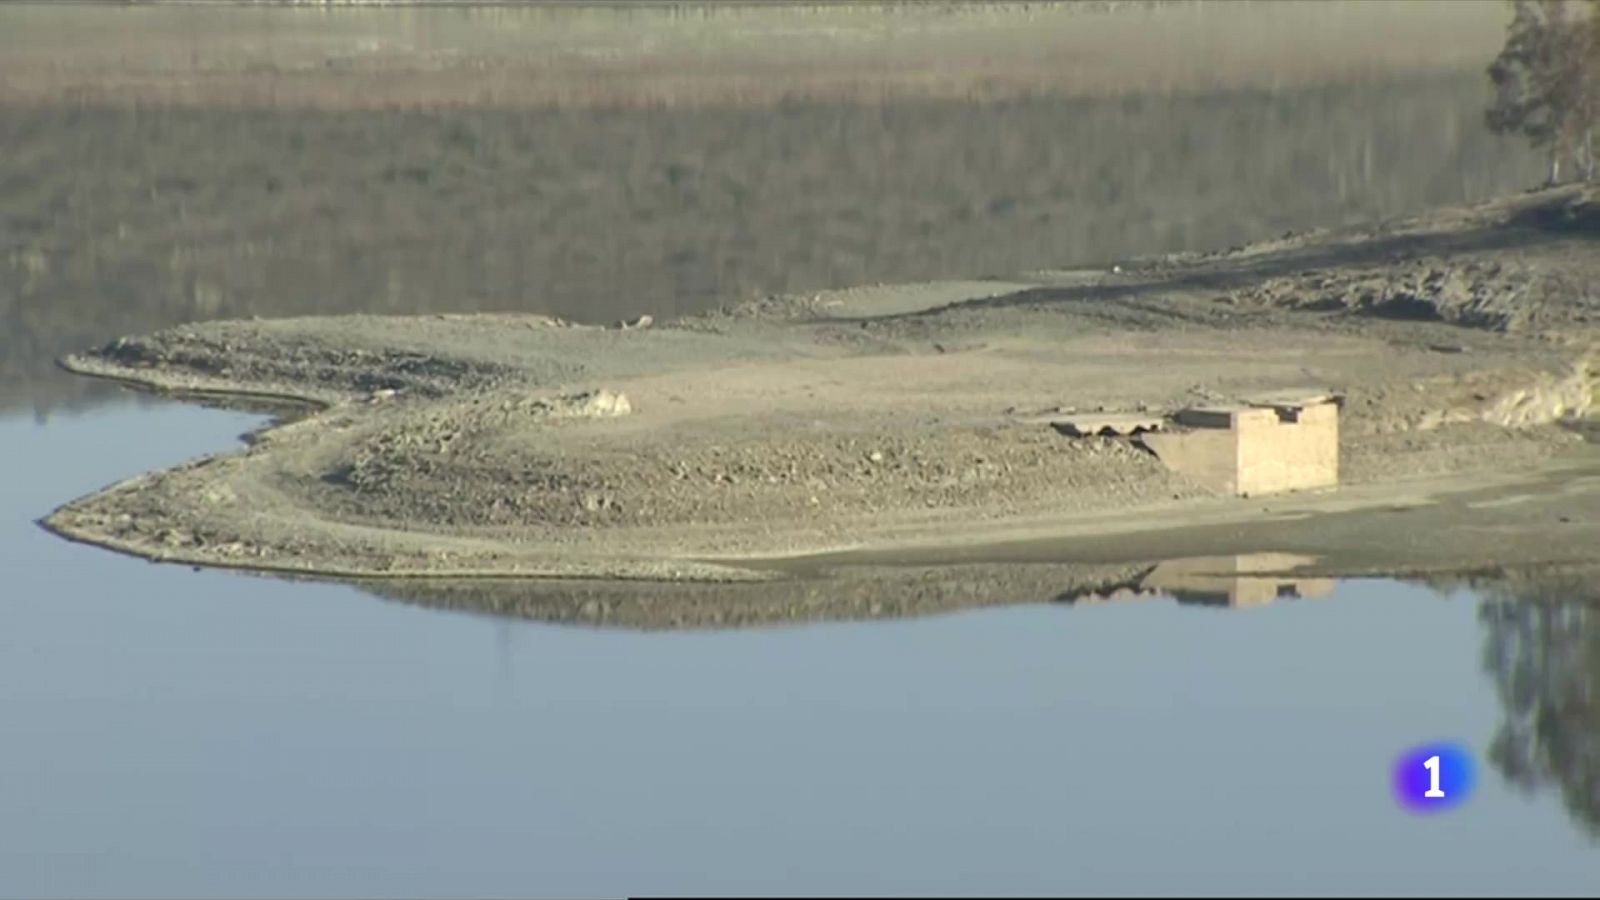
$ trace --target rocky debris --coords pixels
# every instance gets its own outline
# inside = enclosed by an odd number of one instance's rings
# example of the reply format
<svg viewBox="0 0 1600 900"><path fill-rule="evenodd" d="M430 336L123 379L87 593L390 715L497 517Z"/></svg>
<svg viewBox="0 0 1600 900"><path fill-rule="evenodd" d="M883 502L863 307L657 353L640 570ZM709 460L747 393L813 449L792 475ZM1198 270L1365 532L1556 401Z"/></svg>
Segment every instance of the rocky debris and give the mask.
<svg viewBox="0 0 1600 900"><path fill-rule="evenodd" d="M531 411L537 415L544 415L555 418L606 418L627 415L632 412L631 403L625 394L604 389L534 401Z"/></svg>
<svg viewBox="0 0 1600 900"><path fill-rule="evenodd" d="M120 337L86 354L71 356L64 360L70 369L92 373L105 368L161 373L163 380L186 389L220 389L224 386L243 391L279 389L282 385L294 385L294 392L304 396L339 397L361 400L386 399L401 391L435 399L468 387L489 384L506 373L506 367L399 349L371 350L355 347L334 347L309 339L275 339L262 336L255 328L241 329L237 323L223 322L173 328L142 337Z"/></svg>
<svg viewBox="0 0 1600 900"><path fill-rule="evenodd" d="M1595 390L1600 387L1600 374L1593 360L1579 360L1566 368L1541 369L1523 366L1469 371L1420 379L1407 385L1397 384L1363 390L1346 397L1340 430L1349 437L1431 431L1448 426L1479 424L1521 431L1552 423L1570 424L1590 414L1595 407Z"/></svg>
<svg viewBox="0 0 1600 900"><path fill-rule="evenodd" d="M437 479L446 492L471 492L476 484L495 483L503 486L483 515L493 516L498 511L521 514L516 498L541 493L557 496L585 489L604 489L603 481L556 473L547 466L532 464L511 475L493 472L481 450L473 450L485 436L514 429L531 417L558 420L605 419L631 414L632 406L624 393L600 389L567 395L515 400L489 406L474 404L472 413L452 412L434 408L412 414L398 427L381 431L356 442L341 461L324 472L320 482L340 487L368 498L392 494L398 499L415 490L417 480ZM429 511L453 520L475 521L479 512L446 517L447 498L439 497ZM615 508L611 499L598 503L580 499L579 506L591 513Z"/></svg>
<svg viewBox="0 0 1600 900"><path fill-rule="evenodd" d="M691 329L713 327L719 322L731 320L756 319L771 321L803 320L816 318L825 312L820 294L807 293L789 295L769 294L726 305L718 309L676 320L673 325L680 328Z"/></svg>
<svg viewBox="0 0 1600 900"><path fill-rule="evenodd" d="M776 440L772 434L640 436L622 455L573 456L527 445L513 464L474 449L500 440L479 430L460 441L420 422L412 427L386 432L360 443L323 481L349 489L348 508L362 519L411 519L422 509L430 519L454 526L663 526L780 521L791 527L809 522L824 528L842 516L869 516L897 508L947 512L991 504L997 512L1049 504L1062 509L1204 493L1174 480L1156 460L1123 442L1089 438L1069 446L1032 427L929 429L859 437L797 429ZM482 502L460 503L464 496L478 496Z"/></svg>
<svg viewBox="0 0 1600 900"><path fill-rule="evenodd" d="M1377 268L1302 272L1296 275L1271 279L1218 299L1231 303L1282 307L1300 310L1340 312L1408 320L1436 321L1497 331L1518 331L1544 322L1554 307L1570 312L1600 304L1585 288L1555 274L1508 262L1457 261L1438 258L1425 258Z"/></svg>
<svg viewBox="0 0 1600 900"><path fill-rule="evenodd" d="M1570 374L1559 378L1540 373L1531 384L1509 391L1494 400L1483 413L1484 421L1506 427L1523 428L1555 421L1581 418L1591 410L1597 386L1596 377L1587 360L1575 366Z"/></svg>

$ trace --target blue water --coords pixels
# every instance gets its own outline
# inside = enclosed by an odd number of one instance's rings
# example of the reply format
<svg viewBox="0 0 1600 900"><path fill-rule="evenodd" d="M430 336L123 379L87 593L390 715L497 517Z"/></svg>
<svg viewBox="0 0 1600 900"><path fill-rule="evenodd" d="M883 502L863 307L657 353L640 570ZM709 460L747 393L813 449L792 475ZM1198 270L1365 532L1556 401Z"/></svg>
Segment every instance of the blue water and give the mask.
<svg viewBox="0 0 1600 900"><path fill-rule="evenodd" d="M726 632L647 633L582 629L431 610L378 600L355 589L149 564L55 538L32 523L59 503L126 476L226 446L258 419L179 405L122 403L78 416L0 418L0 827L0 896L599 896L635 893L1593 893L1600 856L1551 788L1523 795L1481 759L1503 713L1484 655L1478 599L1389 582L1346 582L1332 596L1234 612L1149 601L1082 607L1028 605L917 619ZM1407 815L1389 795L1390 761L1407 746L1456 739L1481 755L1478 792L1448 815Z"/></svg>

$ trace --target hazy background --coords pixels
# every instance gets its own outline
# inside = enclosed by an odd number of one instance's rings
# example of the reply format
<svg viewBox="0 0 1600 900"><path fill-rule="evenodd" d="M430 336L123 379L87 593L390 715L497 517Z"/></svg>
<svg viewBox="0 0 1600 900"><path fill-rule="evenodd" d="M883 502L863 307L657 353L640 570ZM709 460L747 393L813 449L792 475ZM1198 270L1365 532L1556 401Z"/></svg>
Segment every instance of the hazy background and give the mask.
<svg viewBox="0 0 1600 900"><path fill-rule="evenodd" d="M982 276L1187 248L1212 248L1310 226L1360 220L1522 188L1543 174L1533 153L1482 128L1486 65L1498 47L1509 11L1498 3L1183 3L756 8L429 8L0 6L0 408L54 409L100 399L106 389L53 372L56 356L115 337L193 319L310 313L529 310L592 321L687 312L753 296L877 281Z"/></svg>

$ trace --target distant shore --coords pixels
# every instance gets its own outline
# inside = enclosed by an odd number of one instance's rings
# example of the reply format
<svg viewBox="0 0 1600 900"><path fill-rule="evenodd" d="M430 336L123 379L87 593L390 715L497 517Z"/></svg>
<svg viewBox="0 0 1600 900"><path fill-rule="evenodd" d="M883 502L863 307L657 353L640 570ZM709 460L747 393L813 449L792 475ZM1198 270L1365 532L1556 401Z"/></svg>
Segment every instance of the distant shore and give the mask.
<svg viewBox="0 0 1600 900"><path fill-rule="evenodd" d="M1269 90L1481 68L1499 45L1507 15L1495 4L1398 3L1164 3L650 4L466 5L270 4L0 5L0 104L139 104L297 109L423 109L444 107L689 108L774 105L809 100L879 101L887 97L999 100L1044 96L1098 97L1151 92L1190 94L1226 90Z"/></svg>

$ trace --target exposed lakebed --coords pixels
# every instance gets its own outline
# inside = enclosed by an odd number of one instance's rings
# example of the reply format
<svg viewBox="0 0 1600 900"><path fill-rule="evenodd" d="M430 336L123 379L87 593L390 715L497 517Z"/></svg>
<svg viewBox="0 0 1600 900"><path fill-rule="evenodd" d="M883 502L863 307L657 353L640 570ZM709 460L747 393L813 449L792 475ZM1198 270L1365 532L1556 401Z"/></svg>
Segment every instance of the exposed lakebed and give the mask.
<svg viewBox="0 0 1600 900"><path fill-rule="evenodd" d="M66 536L161 560L326 576L543 576L708 581L766 580L780 560L852 552L879 554L1062 536L1148 535L1155 560L1182 555L1160 546L1159 534L1295 516L1275 537L1319 548L1330 574L1378 574L1588 561L1600 538L1595 506L1597 455L1583 422L1595 399L1598 311L1587 287L1597 272L1598 200L1582 190L1558 190L1426 214L1382 227L1308 233L1224 252L1155 256L1102 272L1035 273L1026 281L883 287L770 299L669 322L582 326L543 316L336 317L203 323L117 341L65 360L69 369L172 391L303 400L319 410L256 433L247 449L136 478L57 510L46 524ZM1038 412L1062 408L1169 410L1278 389L1332 390L1342 397L1337 491L1268 498L1233 497L1125 441L1093 436L1071 440L1040 424ZM1372 515L1372 509L1433 506L1432 520ZM1519 504L1495 502L1495 489L1519 494ZM1227 554L1285 549L1235 544Z"/></svg>

